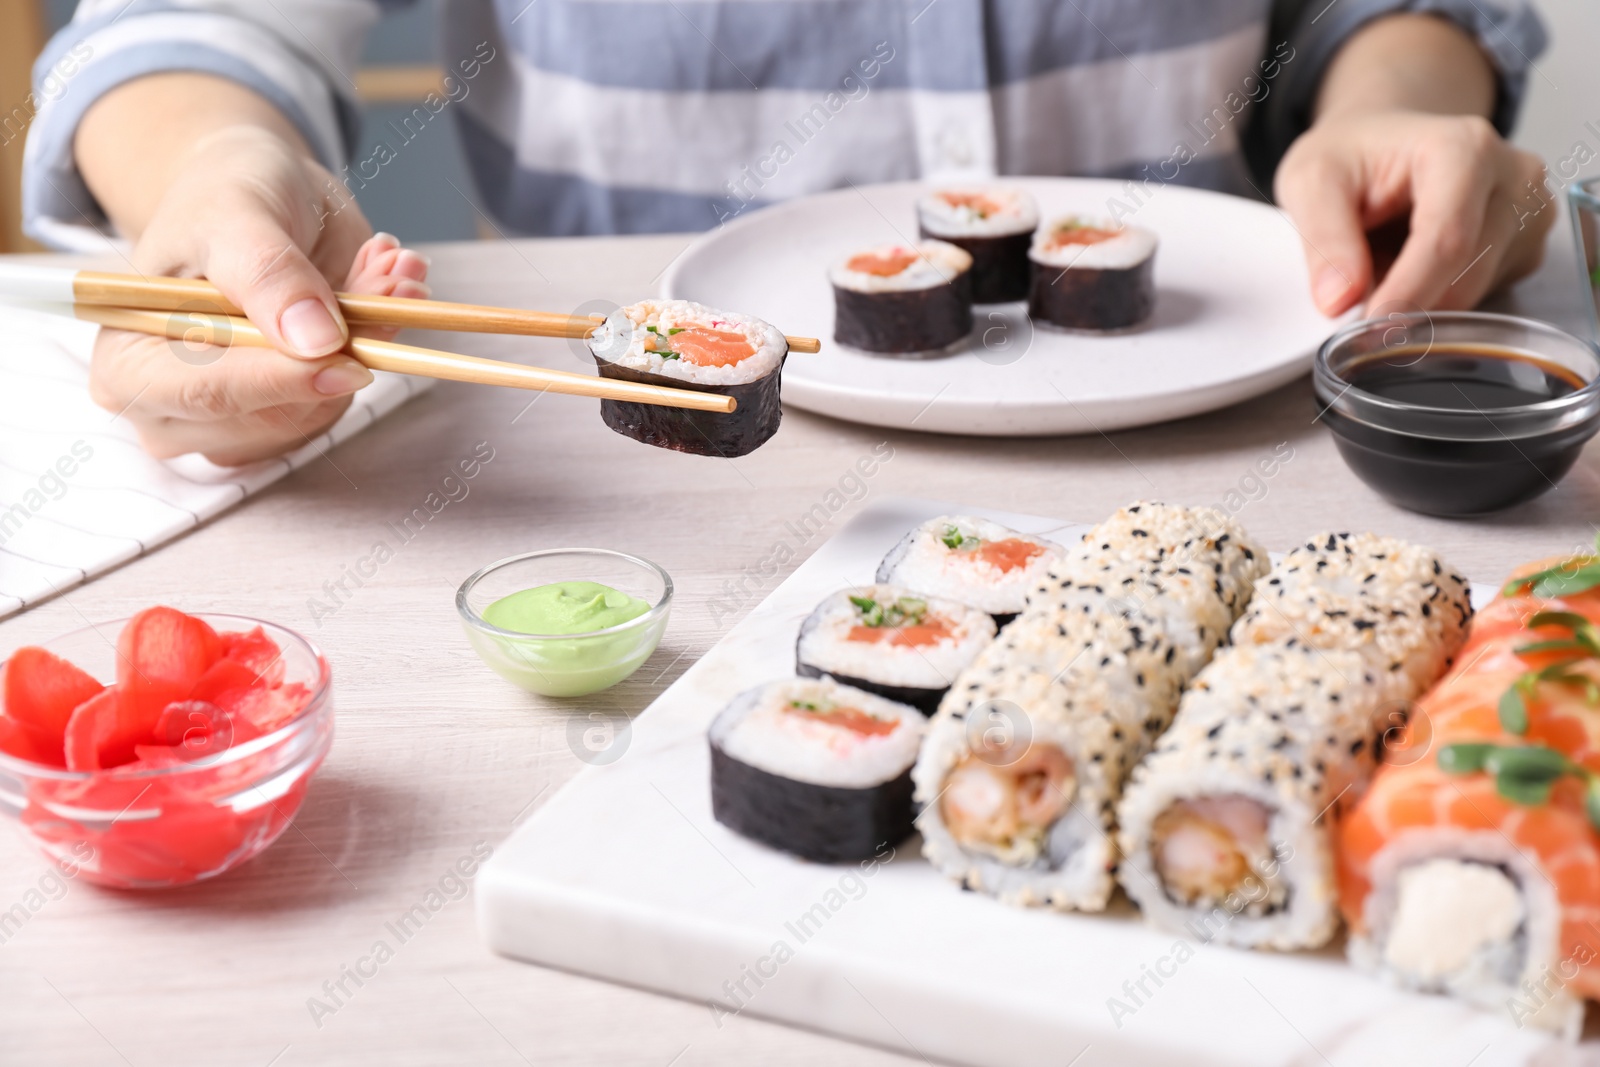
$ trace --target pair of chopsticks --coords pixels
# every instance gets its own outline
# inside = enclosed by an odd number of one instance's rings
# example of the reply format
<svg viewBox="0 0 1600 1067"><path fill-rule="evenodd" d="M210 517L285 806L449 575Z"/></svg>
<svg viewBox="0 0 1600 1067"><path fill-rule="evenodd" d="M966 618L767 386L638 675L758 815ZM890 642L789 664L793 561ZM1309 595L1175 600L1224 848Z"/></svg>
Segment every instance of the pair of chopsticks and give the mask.
<svg viewBox="0 0 1600 1067"><path fill-rule="evenodd" d="M0 300L69 306L71 316L108 327L209 344L271 347L271 343L215 286L204 280L140 276L57 267L0 263ZM722 413L732 413L737 403L731 396L621 381L352 336L344 351L369 368L435 378ZM539 311L349 293L335 293L342 313L351 326L382 326L585 339L604 320L602 316L579 317ZM788 337L790 351L814 354L821 346L816 338Z"/></svg>

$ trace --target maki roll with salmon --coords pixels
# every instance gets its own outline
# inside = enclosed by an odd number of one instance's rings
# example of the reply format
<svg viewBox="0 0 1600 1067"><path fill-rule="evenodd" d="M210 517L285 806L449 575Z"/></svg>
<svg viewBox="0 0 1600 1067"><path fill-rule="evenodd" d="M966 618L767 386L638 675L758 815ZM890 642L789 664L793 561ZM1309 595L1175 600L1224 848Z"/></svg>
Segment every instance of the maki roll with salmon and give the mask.
<svg viewBox="0 0 1600 1067"><path fill-rule="evenodd" d="M710 725L712 811L716 820L741 835L808 860L827 863L866 860L912 833L911 771L926 724L922 714L911 707L824 678L781 680L748 691L735 698Z"/></svg>
<svg viewBox="0 0 1600 1067"><path fill-rule="evenodd" d="M1134 773L1118 808L1121 884L1151 924L1243 947L1293 949L1323 946L1339 928L1332 829L1372 776L1382 737L1402 722L1407 708L1445 670L1460 647L1471 610L1465 581L1428 549L1373 535L1321 534L1285 555L1255 587L1254 597L1231 631L1231 642L1204 668L1181 700L1175 722Z"/></svg>
<svg viewBox="0 0 1600 1067"><path fill-rule="evenodd" d="M1140 324L1151 315L1154 305L1153 261L1157 246L1157 236L1149 230L1085 216L1067 216L1052 222L1036 234L1029 254L1032 266L1028 308L1031 319L1064 329L1102 331L1125 329Z"/></svg>
<svg viewBox="0 0 1600 1067"><path fill-rule="evenodd" d="M942 516L923 523L908 533L885 557L877 571L875 581L908 589L926 596L961 602L990 613L1002 627L1024 608L1030 590L1042 580L1052 563L1064 554L1062 547L1048 540L1023 534L990 520L966 516Z"/></svg>
<svg viewBox="0 0 1600 1067"><path fill-rule="evenodd" d="M854 253L833 267L829 274L835 296L835 341L865 352L903 355L939 353L966 339L973 327L973 256L953 244L938 240L926 240L913 245L884 245Z"/></svg>
<svg viewBox="0 0 1600 1067"><path fill-rule="evenodd" d="M933 191L919 199L916 205L920 237L942 240L963 249L972 256L973 301L980 304L1020 301L1028 298L1030 279L1029 249L1039 222L1039 211L1033 198L1024 191L1000 188L976 189L952 188Z"/></svg>
<svg viewBox="0 0 1600 1067"><path fill-rule="evenodd" d="M839 592L824 600L801 626L796 650L797 674L807 677L829 676L842 683L916 707L925 714L932 714L955 677L966 668L997 631L992 617L982 610L951 600L928 597L891 585L875 585Z"/></svg>
<svg viewBox="0 0 1600 1067"><path fill-rule="evenodd" d="M750 316L715 310L687 300L649 300L616 310L587 340L602 377L651 385L727 395L736 399L736 410L727 414L695 411L607 399L601 401L602 419L616 432L653 446L695 454L729 457L745 455L772 438L781 423L780 372L789 348L783 334L770 324Z"/></svg>

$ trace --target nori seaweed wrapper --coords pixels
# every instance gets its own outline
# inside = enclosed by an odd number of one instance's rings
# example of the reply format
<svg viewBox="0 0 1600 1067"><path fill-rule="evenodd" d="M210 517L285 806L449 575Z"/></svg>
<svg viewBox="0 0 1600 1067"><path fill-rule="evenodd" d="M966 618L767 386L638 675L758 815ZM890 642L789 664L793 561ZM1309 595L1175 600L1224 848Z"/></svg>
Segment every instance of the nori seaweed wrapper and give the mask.
<svg viewBox="0 0 1600 1067"><path fill-rule="evenodd" d="M897 845L911 834L913 814L911 773L909 767L894 779L868 788L846 788L811 784L773 774L736 760L711 743L711 782L713 815L719 823L746 837L813 862L829 863L859 861L874 857L884 845Z"/></svg>
<svg viewBox="0 0 1600 1067"><path fill-rule="evenodd" d="M863 292L834 285L836 304L835 341L867 352L907 353L941 350L966 337L972 330L972 271L966 270L947 283L915 290Z"/></svg>
<svg viewBox="0 0 1600 1067"><path fill-rule="evenodd" d="M973 264L970 271L973 280L972 301L977 304L1004 303L1028 299L1031 279L1029 252L1033 238L1033 231L993 236L951 236L933 233L919 226L920 237L943 241L963 249L973 257Z"/></svg>
<svg viewBox="0 0 1600 1067"><path fill-rule="evenodd" d="M731 396L738 402L734 412L726 414L607 399L601 401L601 416L606 425L622 435L653 446L694 454L731 458L746 455L762 445L777 432L781 419L781 372L786 353L772 373L749 383L733 385L696 384L682 379L624 367L595 356L600 375L605 378Z"/></svg>
<svg viewBox="0 0 1600 1067"><path fill-rule="evenodd" d="M925 716L932 716L949 687L931 688L893 685L826 670L819 666L801 661L797 655L796 674L801 677L814 678L829 677L838 682L915 708Z"/></svg>
<svg viewBox="0 0 1600 1067"><path fill-rule="evenodd" d="M1153 254L1135 267L1123 269L1103 269L1053 266L1031 261L1032 281L1029 296L1029 313L1031 318L1069 329L1112 330L1134 326L1148 318L1154 308Z"/></svg>

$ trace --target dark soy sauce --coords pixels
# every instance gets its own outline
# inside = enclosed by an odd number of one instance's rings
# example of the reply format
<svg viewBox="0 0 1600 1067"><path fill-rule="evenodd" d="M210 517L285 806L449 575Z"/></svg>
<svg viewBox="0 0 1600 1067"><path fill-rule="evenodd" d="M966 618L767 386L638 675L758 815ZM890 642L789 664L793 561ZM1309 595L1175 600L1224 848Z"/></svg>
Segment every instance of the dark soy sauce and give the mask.
<svg viewBox="0 0 1600 1067"><path fill-rule="evenodd" d="M1433 346L1405 346L1357 358L1339 369L1338 376L1356 390L1399 404L1454 412L1479 440L1457 440L1437 435L1438 418L1423 411L1392 414L1387 427L1377 427L1330 408L1325 415L1344 459L1360 477L1391 502L1416 511L1448 516L1481 514L1525 502L1548 490L1570 469L1595 428L1590 421L1528 436L1507 435L1500 427L1507 411L1561 398L1583 388L1585 381L1570 369L1517 351L1485 344L1440 344Z"/></svg>

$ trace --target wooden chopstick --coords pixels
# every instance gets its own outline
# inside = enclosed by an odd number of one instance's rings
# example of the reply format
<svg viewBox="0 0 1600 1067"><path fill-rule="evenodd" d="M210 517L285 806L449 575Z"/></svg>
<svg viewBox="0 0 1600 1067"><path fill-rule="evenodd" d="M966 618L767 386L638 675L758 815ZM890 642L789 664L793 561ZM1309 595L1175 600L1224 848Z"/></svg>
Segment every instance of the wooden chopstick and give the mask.
<svg viewBox="0 0 1600 1067"><path fill-rule="evenodd" d="M736 399L724 395L648 385L498 361L355 336L344 350L368 368L441 379L624 401L725 414L736 410ZM76 318L106 326L196 343L273 347L270 341L246 318L193 311L171 312L76 303L72 308Z"/></svg>
<svg viewBox="0 0 1600 1067"><path fill-rule="evenodd" d="M582 317L540 311L340 292L335 294L347 322L353 325L376 325L433 330L582 338L587 337L605 317L600 315ZM72 299L80 304L166 311L191 311L236 316L244 314L209 281L79 270L72 279ZM818 338L787 337L790 352L815 353L821 350Z"/></svg>

